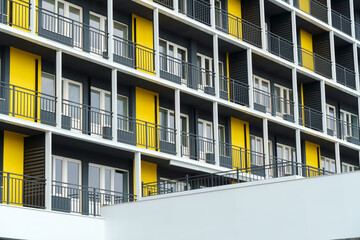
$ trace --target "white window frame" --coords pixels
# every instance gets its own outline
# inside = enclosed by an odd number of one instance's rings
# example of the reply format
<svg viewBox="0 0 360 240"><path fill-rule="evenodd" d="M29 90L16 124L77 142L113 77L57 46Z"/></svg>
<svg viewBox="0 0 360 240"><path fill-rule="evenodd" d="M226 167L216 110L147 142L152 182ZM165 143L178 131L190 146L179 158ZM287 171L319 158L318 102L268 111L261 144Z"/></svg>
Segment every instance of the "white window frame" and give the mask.
<svg viewBox="0 0 360 240"><path fill-rule="evenodd" d="M336 163L335 159L332 159L327 157L321 156L321 165L322 169L325 169L323 170L335 173L336 171ZM334 169L332 169L332 166L334 166ZM327 167L328 165L329 167L329 168Z"/></svg>
<svg viewBox="0 0 360 240"><path fill-rule="evenodd" d="M165 127L166 135L166 139L161 139L163 138L161 132L162 131L164 131L164 129L162 130L160 130L160 138L158 138L162 141L170 143L174 143L175 145L175 137L176 139L175 133L175 129L173 129L173 132L170 128L170 114L173 114L174 118L174 122L173 124L175 128L175 123L176 119L175 118L175 114L173 110L168 109L160 107L159 108L159 114L161 110L165 112L166 112L166 116L167 116L166 120L167 122L167 126L159 126L161 127Z"/></svg>
<svg viewBox="0 0 360 240"><path fill-rule="evenodd" d="M122 125L124 126L119 126L119 122L117 125L117 129L123 131L129 132L129 126L131 119L130 121L129 114L129 99L128 97L123 95L117 94L117 101L119 101L119 97L125 99L126 101L127 108L126 109L126 114L125 116L121 115L120 122L124 122L126 123ZM119 113L118 114L119 116Z"/></svg>
<svg viewBox="0 0 360 240"><path fill-rule="evenodd" d="M82 83L74 81L69 79L63 78L62 81L63 87L62 98L69 101L69 94L68 96L69 84L79 85L80 89L80 94L79 99L80 99L79 103L67 102L67 106L64 111L64 105L62 105L62 109L63 109L62 113L63 115L71 117L71 131L80 132L82 131L79 129L75 129L79 127L75 127L77 126L81 126L82 122L83 110L82 112L83 106L83 87ZM79 119L75 119L70 115L69 110L71 108L79 108L80 114Z"/></svg>
<svg viewBox="0 0 360 240"><path fill-rule="evenodd" d="M126 29L126 38L120 38L119 36L115 36L115 33L114 36L114 40L113 44L114 54L122 57L130 59L129 54L129 44L128 40L129 36L129 29L128 25L118 21L113 20L114 26L114 30L116 24L124 26Z"/></svg>
<svg viewBox="0 0 360 240"><path fill-rule="evenodd" d="M49 99L49 96L46 96L42 95L40 99L40 108L41 110L53 113L55 113L55 98L52 98ZM55 97L56 87L56 76L53 74L52 74L42 71L41 74L41 78L43 78L43 74L48 76L53 79L53 88L54 86L53 92L53 96ZM0 79L1 77L1 58L0 60ZM41 81L41 85L43 82L44 81ZM54 100L52 105L52 100ZM42 90L42 85L41 88ZM45 103L45 107L44 105Z"/></svg>
<svg viewBox="0 0 360 240"><path fill-rule="evenodd" d="M265 106L266 110L267 113L271 113L271 88L270 81L266 79L260 77L256 75L253 75L253 84L255 92L254 93L254 103L256 103L260 105ZM265 82L266 83L268 84L268 90L267 92L262 89ZM255 83L257 79L259 82L259 88L255 87L256 83Z"/></svg>
<svg viewBox="0 0 360 240"><path fill-rule="evenodd" d="M222 7L222 4L220 0L215 0L215 1L215 7L219 8L215 9L215 25L220 27L221 29L222 27L222 17L223 15L221 11ZM218 6L216 6L216 5L218 4ZM221 9L219 10L217 10L219 9Z"/></svg>
<svg viewBox="0 0 360 240"><path fill-rule="evenodd" d="M199 67L206 70L204 73L202 69L201 72L201 78L199 82L199 89L204 91L205 87L213 87L213 83L211 80L212 76L209 76L210 80L210 84L207 84L206 82L206 78L207 74L206 71L213 71L213 59L209 57L199 53L197 53L197 57L200 57L200 65ZM209 69L206 69L206 66L205 61L208 60L209 62Z"/></svg>
<svg viewBox="0 0 360 240"><path fill-rule="evenodd" d="M341 163L342 166L341 169L342 172L352 172L359 168L358 166L346 163Z"/></svg>
<svg viewBox="0 0 360 240"><path fill-rule="evenodd" d="M100 47L95 44L96 46L94 47L93 45L91 36L93 36L93 34L90 34L90 53L95 52L93 53L98 53L103 54L106 50L105 45L106 47L107 42L107 38L101 39L102 33L101 33L102 31L106 32L106 23L107 19L106 16L90 11L89 14L89 22L90 20L91 15L92 15L99 18L100 20L100 29L91 29L92 31L97 30L95 34L98 34L99 39L100 37L100 41L103 40L104 40L101 45ZM97 38L95 35L95 39Z"/></svg>
<svg viewBox="0 0 360 240"><path fill-rule="evenodd" d="M354 127L358 128L359 124L359 119L357 115L344 110L340 109L340 118L342 131L341 132L344 137L356 137L355 133L353 133L353 127ZM356 124L352 123L352 117L356 117ZM341 115L343 115L345 119L341 119ZM350 122L347 121L347 115L349 118ZM357 138L359 135L359 133L357 133Z"/></svg>
<svg viewBox="0 0 360 240"><path fill-rule="evenodd" d="M275 95L276 97L275 90L275 88L279 88L280 90L280 96L276 96L278 97L280 97L280 99L278 101L280 101L280 110L276 108L276 115L282 117L286 114L291 114L291 108L293 100L291 100L293 96L293 92L292 89L282 86L278 84L274 84L274 97ZM284 91L286 91L287 95L287 97L284 97ZM275 101L275 105L277 107L276 103L277 104ZM276 99L274 100L276 101L278 100ZM286 106L286 107L284 106L285 104ZM291 99L290 97L291 95Z"/></svg>
<svg viewBox="0 0 360 240"><path fill-rule="evenodd" d="M333 130L334 136L338 135L337 134L337 118L336 107L332 105L328 104L326 104L327 123L327 129ZM333 109L334 111L334 116L330 116L329 113L330 113L330 109ZM330 127L332 122L333 126L333 128Z"/></svg>
<svg viewBox="0 0 360 240"><path fill-rule="evenodd" d="M202 123L203 125L203 130L202 135L201 137L206 139L202 139L203 145L201 149L199 146L199 154L200 160L206 160L206 154L209 153L214 153L214 151L213 147L209 148L209 144L208 141L211 140L212 142L213 138L213 126L212 122L201 119L198 119L197 126L196 126L199 132L199 126L198 128L199 123ZM211 132L211 136L207 136L207 132L206 130L209 125L210 125ZM200 137L199 133L198 131L198 136ZM210 146L213 146L211 143ZM202 148L202 152L201 150Z"/></svg>
<svg viewBox="0 0 360 240"><path fill-rule="evenodd" d="M190 148L189 145L190 140L189 131L189 119L188 115L184 114L180 114L180 118L181 117L185 118L186 124L186 131L181 132L181 152L185 154L183 155L187 155L182 157L189 157L190 154L189 153ZM184 147L183 142L186 142L187 145L185 146ZM181 121L181 118L180 119ZM176 122L176 119L175 120ZM181 122L180 123L181 125Z"/></svg>
<svg viewBox="0 0 360 240"><path fill-rule="evenodd" d="M175 188L174 191L170 191L170 192L174 192L183 191L186 189L186 183L181 181L173 180L166 178L160 177L160 185L163 184L165 190L166 187L166 189L169 187L165 186L171 184L169 185L175 184ZM169 191L167 190L163 192L165 193L169 193Z"/></svg>
<svg viewBox="0 0 360 240"><path fill-rule="evenodd" d="M92 86L90 90L90 99L91 97L92 91L97 91L100 95L100 104L99 111L95 112L100 115L99 116L99 123L93 122L91 118L90 120L90 127L91 131L90 131L92 136L99 137L103 136L103 131L102 127L111 127L111 92L98 88ZM109 95L110 99L110 109L108 110L105 109L106 95ZM97 110L96 107L91 106L91 102L90 107L91 111ZM95 116L95 113L92 113L91 116ZM104 118L100 116L104 114Z"/></svg>
<svg viewBox="0 0 360 240"><path fill-rule="evenodd" d="M258 156L259 153L262 154L263 154L263 138L254 135L250 135L250 145L251 155L250 159L251 157L250 163L251 161L251 165L259 166L263 166L263 160L262 156ZM257 149L257 145L255 146L255 150L254 147L253 145L252 147L252 139L254 139L255 143L256 144L257 144L257 142L260 142L260 152ZM256 152L256 155L254 155L254 152Z"/></svg>
<svg viewBox="0 0 360 240"><path fill-rule="evenodd" d="M293 147L283 144L277 143L276 149L277 153L277 160L280 164L284 162L281 160L285 160L286 162L278 167L278 174L282 177L284 173L286 175L290 174L294 174L292 172L292 164L290 167L289 163L294 164L296 164L296 149ZM279 156L278 148L279 148L283 149L281 150L282 156ZM286 149L290 155L291 156L286 156ZM290 159L286 159L289 157L290 157Z"/></svg>

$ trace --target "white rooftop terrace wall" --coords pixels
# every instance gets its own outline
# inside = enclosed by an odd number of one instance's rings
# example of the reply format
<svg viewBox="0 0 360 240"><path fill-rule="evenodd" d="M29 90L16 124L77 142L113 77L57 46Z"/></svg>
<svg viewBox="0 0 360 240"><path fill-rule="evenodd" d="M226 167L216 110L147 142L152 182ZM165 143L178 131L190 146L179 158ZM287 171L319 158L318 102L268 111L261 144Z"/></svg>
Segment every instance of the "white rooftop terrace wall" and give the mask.
<svg viewBox="0 0 360 240"><path fill-rule="evenodd" d="M234 239L293 239L334 239L356 237L360 237L360 172L327 176L297 179L293 177L248 183L236 184L220 187L189 191L185 193L179 193L143 198L143 201L130 204L122 204L102 208L102 216L106 218L106 240L157 240Z"/></svg>

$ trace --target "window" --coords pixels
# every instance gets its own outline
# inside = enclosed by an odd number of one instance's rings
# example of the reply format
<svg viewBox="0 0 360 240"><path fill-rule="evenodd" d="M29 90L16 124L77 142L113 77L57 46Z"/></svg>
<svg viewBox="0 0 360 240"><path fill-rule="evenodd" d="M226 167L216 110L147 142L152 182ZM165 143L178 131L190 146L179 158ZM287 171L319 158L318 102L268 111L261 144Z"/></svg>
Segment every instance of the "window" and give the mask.
<svg viewBox="0 0 360 240"><path fill-rule="evenodd" d="M128 110L128 98L124 96L118 95L117 98L117 113L119 117L118 124L118 129L124 131L129 131L129 121L130 121L128 117L129 117Z"/></svg>
<svg viewBox="0 0 360 240"><path fill-rule="evenodd" d="M105 47L107 43L107 38L105 34L106 28L106 17L92 12L90 12L90 52L91 52L102 55L105 51L106 49Z"/></svg>
<svg viewBox="0 0 360 240"><path fill-rule="evenodd" d="M276 113L278 116L282 116L286 114L289 115L293 116L294 115L293 102L293 93L291 89L275 84L274 86L275 104L275 109Z"/></svg>
<svg viewBox="0 0 360 240"><path fill-rule="evenodd" d="M226 147L225 142L226 144L225 137L225 127L221 125L219 125L218 128L218 135L220 147L220 156L225 156L226 154Z"/></svg>
<svg viewBox="0 0 360 240"><path fill-rule="evenodd" d="M327 170L325 171L334 172L335 174L336 170L336 163L334 159L329 158L322 156L321 157L321 163L322 169Z"/></svg>
<svg viewBox="0 0 360 240"><path fill-rule="evenodd" d="M255 103L266 107L266 111L269 112L271 112L270 90L270 83L269 81L256 76L253 77L254 85L254 101Z"/></svg>
<svg viewBox="0 0 360 240"><path fill-rule="evenodd" d="M199 89L204 89L204 87L213 87L213 84L212 79L213 81L212 74L210 73L212 70L212 59L208 57L201 54L198 54L197 57L197 66L202 69L200 71L200 76Z"/></svg>
<svg viewBox="0 0 360 240"><path fill-rule="evenodd" d="M175 143L175 125L174 127L175 121L174 112L170 110L162 108L160 108L159 111L159 123L160 127L159 129L160 137L160 141L170 142L171 143Z"/></svg>
<svg viewBox="0 0 360 240"><path fill-rule="evenodd" d="M213 146L212 142L213 138L212 129L212 123L204 120L199 119L198 122L198 127L199 145L200 159L206 159L206 154L209 153L213 153Z"/></svg>
<svg viewBox="0 0 360 240"><path fill-rule="evenodd" d="M254 166L263 166L263 161L262 152L263 154L262 138L255 136L251 135L250 138L251 161L251 165Z"/></svg>
<svg viewBox="0 0 360 240"><path fill-rule="evenodd" d="M83 110L82 109L82 84L71 80L65 79L64 78L62 82L63 84L63 93L62 91L63 98L63 102L62 106L63 110L63 114L71 118L71 128L74 129L81 130L82 126L81 127L82 114Z"/></svg>
<svg viewBox="0 0 360 240"><path fill-rule="evenodd" d="M54 75L43 72L41 74L41 92L42 94L40 100L40 109L44 111L55 112L55 99L52 97L55 96L55 77Z"/></svg>
<svg viewBox="0 0 360 240"><path fill-rule="evenodd" d="M91 133L102 135L103 133L103 127L110 127L111 125L111 96L110 92L100 89L92 87L91 88L91 115L90 113L91 119Z"/></svg>
<svg viewBox="0 0 360 240"><path fill-rule="evenodd" d="M163 71L170 73L179 77L181 77L182 81L186 83L186 70L187 52L186 48L184 48L180 46L164 40L160 39L159 41L160 63L160 70Z"/></svg>
<svg viewBox="0 0 360 240"><path fill-rule="evenodd" d="M332 131L333 135L336 135L336 108L333 106L328 104L326 105L327 115L327 129Z"/></svg>
<svg viewBox="0 0 360 240"><path fill-rule="evenodd" d="M358 119L358 117L354 114L347 112L343 110L340 110L341 130L342 136L346 137L350 137L359 138Z"/></svg>
<svg viewBox="0 0 360 240"><path fill-rule="evenodd" d="M359 170L359 167L357 166L345 163L342 163L342 172L350 172Z"/></svg>
<svg viewBox="0 0 360 240"><path fill-rule="evenodd" d="M215 19L216 26L221 27L222 27L222 20L221 5L221 1L217 0L215 0L215 9L216 7L215 12L216 12Z"/></svg>
<svg viewBox="0 0 360 240"><path fill-rule="evenodd" d="M179 7L179 12L185 14L187 13L187 0L179 0L179 4L178 9Z"/></svg>
<svg viewBox="0 0 360 240"><path fill-rule="evenodd" d="M285 145L281 144L277 144L277 150L276 148L277 154L277 161L278 173L280 176L290 174L292 174L292 171L294 162L296 162L296 152L295 148Z"/></svg>
<svg viewBox="0 0 360 240"><path fill-rule="evenodd" d="M158 194L163 193L169 193L173 192L184 191L186 187L186 183L184 182L180 182L175 180L171 180L164 178L160 178L160 181L159 190Z"/></svg>
<svg viewBox="0 0 360 240"><path fill-rule="evenodd" d="M114 38L114 54L117 55L128 58L130 58L130 54L129 49L130 51L130 45L127 40L128 40L128 26L124 24L114 21L114 28L113 32Z"/></svg>
<svg viewBox="0 0 360 240"><path fill-rule="evenodd" d="M188 128L189 130L188 123L188 116L182 114L180 117L180 123L181 141L181 150L183 155L188 156L189 156L189 133Z"/></svg>

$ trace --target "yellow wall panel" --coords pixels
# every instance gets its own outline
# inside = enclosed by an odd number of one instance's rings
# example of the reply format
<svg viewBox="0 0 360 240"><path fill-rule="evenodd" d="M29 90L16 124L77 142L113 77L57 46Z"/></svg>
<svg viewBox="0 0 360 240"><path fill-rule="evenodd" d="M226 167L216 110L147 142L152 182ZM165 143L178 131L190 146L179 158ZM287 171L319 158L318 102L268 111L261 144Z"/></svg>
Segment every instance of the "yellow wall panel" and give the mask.
<svg viewBox="0 0 360 240"><path fill-rule="evenodd" d="M239 149L233 149L232 152L232 158L233 166L241 168L250 167L250 156L246 150L244 149L250 149L249 123L232 117L231 120L231 139L232 145L243 148L241 152Z"/></svg>
<svg viewBox="0 0 360 240"><path fill-rule="evenodd" d="M314 63L313 48L313 44L312 35L309 33L303 30L300 30L300 35L301 47L303 48L302 53L302 66L312 71L314 71Z"/></svg>
<svg viewBox="0 0 360 240"><path fill-rule="evenodd" d="M321 168L321 163L320 158L321 160L320 150L320 146L311 142L307 141L305 141L305 153L306 165L308 165L317 168ZM312 173L316 173L314 172L309 171L307 175L312 176Z"/></svg>
<svg viewBox="0 0 360 240"><path fill-rule="evenodd" d="M310 0L299 0L299 9L305 12L310 14Z"/></svg>
<svg viewBox="0 0 360 240"><path fill-rule="evenodd" d="M240 18L242 17L241 10L241 0L228 0L228 11L229 15L228 20L229 27L228 25L229 33L230 35L240 37L238 38L242 39L242 26L241 22L236 18Z"/></svg>
<svg viewBox="0 0 360 240"><path fill-rule="evenodd" d="M157 164L144 161L141 161L141 181L144 183L148 183L157 182ZM144 189L143 196L148 196L149 194ZM135 192L135 188L134 187L134 192L136 195L140 194ZM135 180L135 169L134 171L134 182Z"/></svg>

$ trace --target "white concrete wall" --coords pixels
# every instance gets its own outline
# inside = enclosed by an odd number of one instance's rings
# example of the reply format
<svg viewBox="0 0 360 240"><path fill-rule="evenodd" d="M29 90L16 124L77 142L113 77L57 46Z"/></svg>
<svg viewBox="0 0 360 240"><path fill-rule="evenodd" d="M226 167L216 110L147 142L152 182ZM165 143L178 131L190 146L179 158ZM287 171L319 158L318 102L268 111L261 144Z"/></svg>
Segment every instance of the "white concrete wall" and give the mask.
<svg viewBox="0 0 360 240"><path fill-rule="evenodd" d="M317 239L334 239L360 236L360 172L305 179L298 179L290 178L279 181L270 181L232 185L221 188L206 189L190 191L185 195L175 194L162 198L157 197L149 198L137 203L105 207L101 210L106 220L106 240L135 240L154 239L158 240L233 239L287 239Z"/></svg>
<svg viewBox="0 0 360 240"><path fill-rule="evenodd" d="M105 220L102 218L97 217L97 218L92 217L41 210L5 205L0 204L0 238L22 239L31 240L104 240L105 232Z"/></svg>

